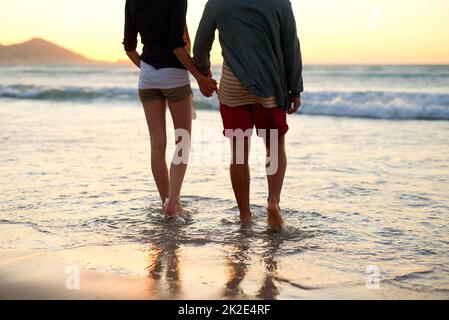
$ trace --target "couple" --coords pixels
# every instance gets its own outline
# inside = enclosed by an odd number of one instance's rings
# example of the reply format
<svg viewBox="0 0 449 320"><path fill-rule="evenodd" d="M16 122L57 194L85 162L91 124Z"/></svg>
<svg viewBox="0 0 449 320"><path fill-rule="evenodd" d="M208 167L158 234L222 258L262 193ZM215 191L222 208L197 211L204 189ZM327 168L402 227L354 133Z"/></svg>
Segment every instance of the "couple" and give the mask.
<svg viewBox="0 0 449 320"><path fill-rule="evenodd" d="M298 112L301 104L300 94L303 90L301 53L292 7L289 0L208 0L197 33L194 46L194 59L190 54L190 40L186 24L187 0L126 0L124 46L130 60L140 69L139 94L145 113L151 140L151 160L152 172L167 216L172 217L181 210L180 198L181 188L187 168L187 161L172 164L169 172L165 156L166 148L166 121L165 114L167 102L176 131L191 134L194 111L188 71L194 76L203 95L210 97L217 91L225 136L231 140L232 155L230 175L242 222L248 224L251 220L251 214L249 197L250 179L248 160L251 133L255 125L258 135L264 138L267 151L267 175L269 191L267 212L269 226L276 231L281 230L283 222L280 210L280 197L287 164L284 137L288 130L286 115ZM211 72L210 53L217 29L219 33L224 61L219 91ZM177 135L176 144L190 142L190 136ZM138 33L144 45L142 55L136 51ZM269 172L268 167L273 167L274 162L276 170ZM176 156L185 151L177 149Z"/></svg>

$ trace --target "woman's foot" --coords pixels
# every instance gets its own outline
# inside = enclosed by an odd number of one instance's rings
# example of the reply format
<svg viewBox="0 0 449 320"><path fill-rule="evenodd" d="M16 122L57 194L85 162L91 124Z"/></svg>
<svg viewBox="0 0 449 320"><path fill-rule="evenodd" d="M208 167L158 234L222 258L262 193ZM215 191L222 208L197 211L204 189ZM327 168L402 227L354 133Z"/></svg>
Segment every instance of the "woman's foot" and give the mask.
<svg viewBox="0 0 449 320"><path fill-rule="evenodd" d="M167 217L172 218L176 216L177 214L181 214L185 211L184 210L181 204L180 197L178 197L175 201L169 199L166 201L165 208L165 213Z"/></svg>
<svg viewBox="0 0 449 320"><path fill-rule="evenodd" d="M166 210L165 209L166 205L167 204L169 200L168 196L167 198L163 198L161 199L162 203L162 209Z"/></svg>
<svg viewBox="0 0 449 320"><path fill-rule="evenodd" d="M246 214L240 214L240 220L243 225L248 225L252 223L252 214L250 213Z"/></svg>
<svg viewBox="0 0 449 320"><path fill-rule="evenodd" d="M167 203L165 205L165 215L169 218L174 218L176 216L177 210L177 204L174 202L167 201Z"/></svg>
<svg viewBox="0 0 449 320"><path fill-rule="evenodd" d="M272 231L276 232L280 232L282 229L284 223L281 215L281 211L279 206L277 202L273 201L269 201L267 212L268 216L267 221L269 226Z"/></svg>

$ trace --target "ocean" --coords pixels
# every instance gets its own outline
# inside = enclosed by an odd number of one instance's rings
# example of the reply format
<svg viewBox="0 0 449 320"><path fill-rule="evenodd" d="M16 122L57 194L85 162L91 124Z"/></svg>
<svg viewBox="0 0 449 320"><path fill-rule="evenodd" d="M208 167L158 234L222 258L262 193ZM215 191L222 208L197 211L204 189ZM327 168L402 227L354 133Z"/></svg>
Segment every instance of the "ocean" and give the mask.
<svg viewBox="0 0 449 320"><path fill-rule="evenodd" d="M192 159L183 189L184 201L189 218L166 222L161 210L156 188L151 177L148 132L136 90L138 71L128 66L0 66L0 251L45 253L90 248L114 248L130 244L150 258L142 265L130 268L125 262L112 264L106 259L77 258L82 267L144 277L160 284L169 297L297 299L337 297L344 298L449 298L449 66L306 66L304 74L305 89L302 112L289 117L290 130L287 137L288 168L282 202L286 226L282 233L274 234L267 230L265 221L266 185L263 167L265 159L261 142L254 138L252 159L252 208L255 218L252 226L244 228L240 225L228 174L229 145L224 136L216 98L204 99L193 82L198 118L194 123ZM214 67L214 76L219 80L220 68ZM193 292L188 284L195 283Z"/></svg>
<svg viewBox="0 0 449 320"><path fill-rule="evenodd" d="M449 66L305 66L305 88L303 114L402 120L420 119L427 120L449 120ZM1 67L0 98L16 100L36 100L52 102L103 103L133 103L136 99L135 81L138 71L125 66L111 66L92 67L27 67L21 66ZM198 106L203 109L218 109L218 101L203 99L199 93L196 83L192 83L195 89ZM216 78L220 77L220 67L216 66L213 71Z"/></svg>

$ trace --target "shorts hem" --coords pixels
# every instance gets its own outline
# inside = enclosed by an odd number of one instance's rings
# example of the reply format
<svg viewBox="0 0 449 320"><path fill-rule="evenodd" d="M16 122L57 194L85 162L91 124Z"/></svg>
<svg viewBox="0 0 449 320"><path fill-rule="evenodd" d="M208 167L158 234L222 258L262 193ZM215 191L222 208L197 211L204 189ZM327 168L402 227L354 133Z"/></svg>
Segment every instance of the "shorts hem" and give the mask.
<svg viewBox="0 0 449 320"><path fill-rule="evenodd" d="M174 102L179 101L189 96L194 95L189 83L189 85L179 87L170 89L138 89L139 97L142 103L147 102L162 100L166 100L169 102Z"/></svg>

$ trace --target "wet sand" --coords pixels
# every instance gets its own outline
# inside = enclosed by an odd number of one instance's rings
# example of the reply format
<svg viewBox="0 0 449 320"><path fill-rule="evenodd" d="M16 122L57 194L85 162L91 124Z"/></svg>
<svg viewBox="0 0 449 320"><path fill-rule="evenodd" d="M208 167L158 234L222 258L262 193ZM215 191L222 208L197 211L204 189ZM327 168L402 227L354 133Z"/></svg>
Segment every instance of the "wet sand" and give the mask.
<svg viewBox="0 0 449 320"><path fill-rule="evenodd" d="M217 248L210 247L183 249L181 253L169 249L145 248L135 245L88 247L43 253L4 251L0 252L0 299L57 299L89 299L220 299L297 299L298 289L301 293L301 299L398 299L433 299L435 295L420 294L383 283L379 290L368 290L362 280L348 282L348 276L311 266L304 270L304 284L290 282L276 275L275 271L269 269L274 265L262 267L266 270L260 270L260 266L234 263L231 258L224 264L208 257L212 254L218 255ZM313 285L313 279L319 272L323 278L330 277L335 281L336 277L340 277L341 285L320 288ZM72 270L79 270L79 290L76 274Z"/></svg>

